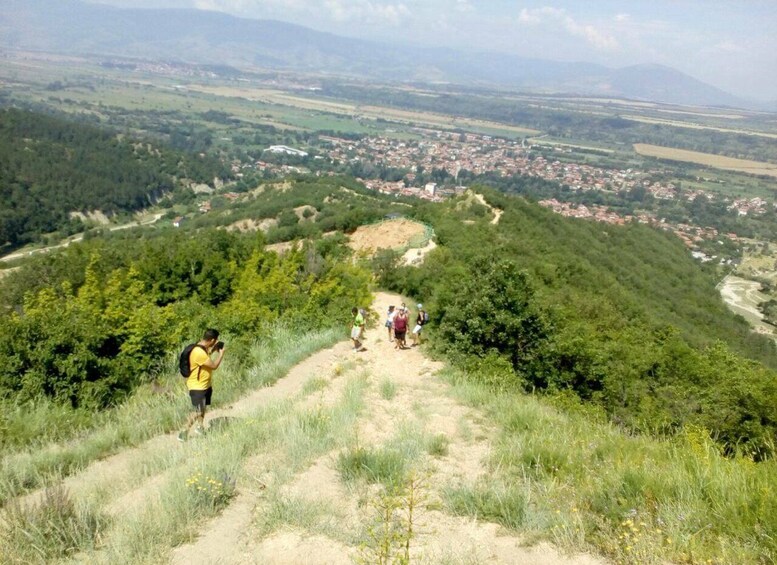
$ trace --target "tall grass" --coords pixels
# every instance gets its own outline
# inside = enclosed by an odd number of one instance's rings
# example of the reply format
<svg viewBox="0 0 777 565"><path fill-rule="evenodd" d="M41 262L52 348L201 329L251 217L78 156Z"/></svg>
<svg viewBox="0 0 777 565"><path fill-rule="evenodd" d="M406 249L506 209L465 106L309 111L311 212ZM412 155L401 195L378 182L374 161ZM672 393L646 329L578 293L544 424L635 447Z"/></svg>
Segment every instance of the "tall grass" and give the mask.
<svg viewBox="0 0 777 565"><path fill-rule="evenodd" d="M490 481L446 491L448 506L454 512L488 517L507 526L527 528L559 544L578 550L593 546L619 563L648 564L665 562L753 564L774 563L777 558L777 462L773 460L757 463L745 457L725 458L704 430L689 429L675 438L664 441L629 435L583 410L560 411L546 401L530 396L493 392L454 370L446 374L457 398L482 409L496 429L500 430L490 462Z"/></svg>
<svg viewBox="0 0 777 565"><path fill-rule="evenodd" d="M32 446L5 454L0 462L0 506L12 498L30 490L44 486L76 472L93 461L177 428L189 410L183 380L177 373L177 360L171 356L165 377L161 382L161 389L148 386L138 389L134 395L120 406L94 419L91 428L72 440L43 446ZM328 329L299 335L284 327L277 327L270 336L254 343L249 352L250 359L242 361L253 366L247 371L231 368L229 358L214 376L215 389L214 407L227 404L251 389L272 384L280 378L294 365L312 353L337 342L342 336L338 329ZM45 418L44 410L39 416Z"/></svg>
<svg viewBox="0 0 777 565"><path fill-rule="evenodd" d="M48 563L55 559L94 547L101 532L107 523L106 519L88 505L76 503L63 488L54 488L46 491L44 497L36 504L27 506L16 503L8 506L3 513L0 522L0 563L25 565L35 563Z"/></svg>
<svg viewBox="0 0 777 565"><path fill-rule="evenodd" d="M257 517L260 532L268 533L287 523L311 525L321 519L320 529L331 533L335 528L327 514L314 504L296 497L283 497L278 492L278 487L309 465L314 459L344 443L353 441L350 432L363 405L362 398L366 383L363 378L356 378L347 384L340 403L333 407L295 408L292 398L271 404L217 432L186 444L189 456L170 471L169 477L152 503L137 514L121 517L104 535L104 548L83 554L83 560L90 563L145 563L166 561L170 549L193 540L201 530L203 522L218 514L234 495L253 484L256 475L266 473L272 476L273 492L263 510ZM261 453L261 470L253 469L249 472L243 467L248 458Z"/></svg>

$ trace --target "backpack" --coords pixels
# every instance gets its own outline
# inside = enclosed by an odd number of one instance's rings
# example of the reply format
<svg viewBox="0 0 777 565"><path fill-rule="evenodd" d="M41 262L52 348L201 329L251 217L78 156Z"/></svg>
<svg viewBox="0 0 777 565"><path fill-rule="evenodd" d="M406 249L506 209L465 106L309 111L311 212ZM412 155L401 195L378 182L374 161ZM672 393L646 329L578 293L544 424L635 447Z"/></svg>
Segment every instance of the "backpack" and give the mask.
<svg viewBox="0 0 777 565"><path fill-rule="evenodd" d="M424 325L428 323L429 323L430 319L429 313L427 311L423 311L423 323Z"/></svg>
<svg viewBox="0 0 777 565"><path fill-rule="evenodd" d="M192 351L195 347L199 347L208 353L203 346L198 344L188 344L184 349L180 355L179 360L179 371L182 377L188 379L191 374L190 359L190 355ZM199 379L199 369L198 371L198 381Z"/></svg>

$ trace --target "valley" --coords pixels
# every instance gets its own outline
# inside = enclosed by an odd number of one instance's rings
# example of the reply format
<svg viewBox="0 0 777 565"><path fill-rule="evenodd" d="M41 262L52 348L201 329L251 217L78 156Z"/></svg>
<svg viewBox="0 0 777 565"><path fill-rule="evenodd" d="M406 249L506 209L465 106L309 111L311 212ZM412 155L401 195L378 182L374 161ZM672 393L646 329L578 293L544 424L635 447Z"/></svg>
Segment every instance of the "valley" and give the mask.
<svg viewBox="0 0 777 565"><path fill-rule="evenodd" d="M0 133L5 134L1 188L13 206L1 208L0 315L9 335L0 348L9 369L0 376L0 553L14 563L319 563L519 563L759 565L777 557L775 465L777 356L771 322L777 320L776 121L755 110L688 106L595 96L559 96L442 84L395 84L287 70L221 69L181 63L117 62L91 55L66 58L15 52L0 60ZM179 445L174 439L189 407L175 365L181 346L216 325L230 350L218 382L206 434ZM421 346L395 350L383 324L387 306L422 303L432 316ZM369 311L363 352L347 347L354 305Z"/></svg>

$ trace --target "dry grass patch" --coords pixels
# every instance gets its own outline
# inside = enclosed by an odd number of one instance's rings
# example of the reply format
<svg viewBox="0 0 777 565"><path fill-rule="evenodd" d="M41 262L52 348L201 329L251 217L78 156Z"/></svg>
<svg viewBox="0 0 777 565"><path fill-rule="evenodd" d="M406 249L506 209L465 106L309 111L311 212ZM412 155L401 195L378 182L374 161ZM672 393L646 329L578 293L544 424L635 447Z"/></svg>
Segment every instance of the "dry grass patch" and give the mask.
<svg viewBox="0 0 777 565"><path fill-rule="evenodd" d="M777 164L740 159L705 153L647 144L634 144L634 149L638 154L657 158L698 164L714 168L747 173L757 175L765 175L777 177Z"/></svg>

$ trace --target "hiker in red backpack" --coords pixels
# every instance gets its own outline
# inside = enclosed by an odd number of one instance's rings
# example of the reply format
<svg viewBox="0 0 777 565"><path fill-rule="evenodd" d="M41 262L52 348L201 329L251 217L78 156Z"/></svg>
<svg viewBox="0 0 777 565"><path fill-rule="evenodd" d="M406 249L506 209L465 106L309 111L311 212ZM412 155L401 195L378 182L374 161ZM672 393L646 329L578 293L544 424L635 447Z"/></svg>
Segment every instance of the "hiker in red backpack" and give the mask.
<svg viewBox="0 0 777 565"><path fill-rule="evenodd" d="M224 342L218 341L219 333L216 329L207 329L198 343L187 346L182 355L180 364L183 368L186 364L188 351L188 364L189 374L186 380L186 385L189 392L193 410L188 419L185 428L178 435L179 441L186 441L191 427L196 421L198 424L195 433L204 434L204 419L207 406L211 405L212 391L212 372L220 367L225 351ZM215 350L219 353L215 361L211 359L211 355Z"/></svg>

